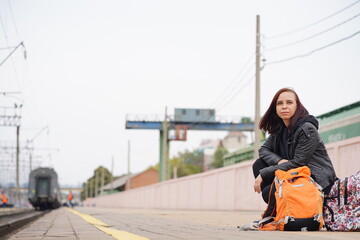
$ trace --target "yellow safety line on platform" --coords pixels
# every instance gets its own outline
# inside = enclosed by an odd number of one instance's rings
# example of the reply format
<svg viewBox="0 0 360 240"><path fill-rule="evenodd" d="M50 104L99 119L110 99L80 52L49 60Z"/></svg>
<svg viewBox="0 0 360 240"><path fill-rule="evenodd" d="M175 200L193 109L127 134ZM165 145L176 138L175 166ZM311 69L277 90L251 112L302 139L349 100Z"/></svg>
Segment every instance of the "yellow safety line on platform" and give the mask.
<svg viewBox="0 0 360 240"><path fill-rule="evenodd" d="M149 240L148 238L136 235L128 232L115 229L108 228L99 226L97 226L97 228L106 233L110 235L116 239L123 240Z"/></svg>
<svg viewBox="0 0 360 240"><path fill-rule="evenodd" d="M67 210L81 217L86 221L93 225L100 226L108 227L108 225L100 220L97 219L87 214L83 214L79 212L69 208L67 208Z"/></svg>
<svg viewBox="0 0 360 240"><path fill-rule="evenodd" d="M136 235L128 232L110 228L109 227L108 225L100 220L93 217L87 214L83 214L75 210L69 208L65 208L74 214L79 216L85 220L87 222L93 225L102 231L118 240L150 240L148 238Z"/></svg>

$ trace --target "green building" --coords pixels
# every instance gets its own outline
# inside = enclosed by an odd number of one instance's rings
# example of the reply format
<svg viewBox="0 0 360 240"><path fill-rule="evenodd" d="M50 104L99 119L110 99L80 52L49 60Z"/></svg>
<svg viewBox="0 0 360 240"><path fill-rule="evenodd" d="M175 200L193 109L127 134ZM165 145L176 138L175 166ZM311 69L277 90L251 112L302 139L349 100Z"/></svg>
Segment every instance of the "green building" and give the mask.
<svg viewBox="0 0 360 240"><path fill-rule="evenodd" d="M317 117L319 121L320 126L319 133L325 144L326 143L334 142L354 137L360 136L360 101L354 103L321 115Z"/></svg>

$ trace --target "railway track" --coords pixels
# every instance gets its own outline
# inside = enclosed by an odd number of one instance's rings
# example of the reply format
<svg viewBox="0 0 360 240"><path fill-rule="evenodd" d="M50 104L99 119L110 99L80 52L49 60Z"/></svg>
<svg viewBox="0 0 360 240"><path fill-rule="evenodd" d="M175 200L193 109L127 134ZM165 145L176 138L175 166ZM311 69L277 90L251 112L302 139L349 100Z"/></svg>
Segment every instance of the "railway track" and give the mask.
<svg viewBox="0 0 360 240"><path fill-rule="evenodd" d="M45 214L50 211L36 211L32 209L23 209L19 210L4 212L0 212L0 239L4 238L23 226L32 221Z"/></svg>

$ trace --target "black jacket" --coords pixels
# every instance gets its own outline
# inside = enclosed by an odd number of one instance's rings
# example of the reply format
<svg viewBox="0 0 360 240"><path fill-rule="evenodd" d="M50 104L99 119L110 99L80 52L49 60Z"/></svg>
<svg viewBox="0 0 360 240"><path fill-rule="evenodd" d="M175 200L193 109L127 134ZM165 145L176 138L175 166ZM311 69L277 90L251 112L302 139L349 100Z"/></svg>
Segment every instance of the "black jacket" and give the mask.
<svg viewBox="0 0 360 240"><path fill-rule="evenodd" d="M259 150L259 156L270 166L259 171L263 179L269 179L273 177L276 170L280 169L283 170L287 170L303 166L307 166L310 168L313 179L324 189L334 182L337 178L334 169L323 142L318 133L318 122L315 117L309 115L298 120L292 129L287 145L286 150L287 157L288 162L277 165L277 164L281 158L279 155L279 143L281 136L281 130L278 134L274 134L270 136Z"/></svg>

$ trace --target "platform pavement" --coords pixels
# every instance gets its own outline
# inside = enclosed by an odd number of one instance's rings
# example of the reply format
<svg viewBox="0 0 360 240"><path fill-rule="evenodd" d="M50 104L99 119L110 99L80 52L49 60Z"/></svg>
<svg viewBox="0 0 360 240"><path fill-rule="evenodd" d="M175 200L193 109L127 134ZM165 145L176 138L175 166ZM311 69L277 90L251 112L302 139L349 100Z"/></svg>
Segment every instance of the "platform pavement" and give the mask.
<svg viewBox="0 0 360 240"><path fill-rule="evenodd" d="M202 231L206 229L213 231L209 226L213 226L214 232L217 229L223 229L224 236L217 236L216 239L297 239L360 239L360 233L328 232L324 230L317 232L247 232L237 231L236 226L244 224L259 217L260 212L238 211L202 211L180 210L162 210L140 209L99 208L93 207L91 208L75 208L75 211L65 208L61 208L53 211L40 218L23 230L15 234L8 239L13 240L58 239L103 239L122 239L126 240L135 239L153 239L150 235L145 238L138 235L133 236L129 235L122 235L122 233L127 234L132 234L119 229L114 229L116 223L109 221L116 216L123 216L121 221L126 221L124 216L135 216L137 222L140 222L140 216L144 216L146 220L150 218L160 222L162 218L170 222L174 220L178 223L183 222L191 225L191 223ZM178 236L175 239L194 239L193 236L191 238ZM152 224L141 219L141 224L151 225ZM211 234L208 238L195 238L198 239L215 239ZM231 238L225 236L230 230ZM155 226L154 230L157 230L159 226ZM106 226L106 223L110 224L113 226ZM156 239L168 239L166 238L153 238ZM204 229L200 226L206 226ZM114 235L120 236L118 238ZM105 220L105 224L102 220Z"/></svg>
<svg viewBox="0 0 360 240"><path fill-rule="evenodd" d="M15 240L23 240L56 239L72 240L72 239L101 240L114 240L114 238L105 233L101 231L78 216L72 213L65 208L61 208L52 211L34 222L31 225L11 236L8 236L8 239Z"/></svg>

